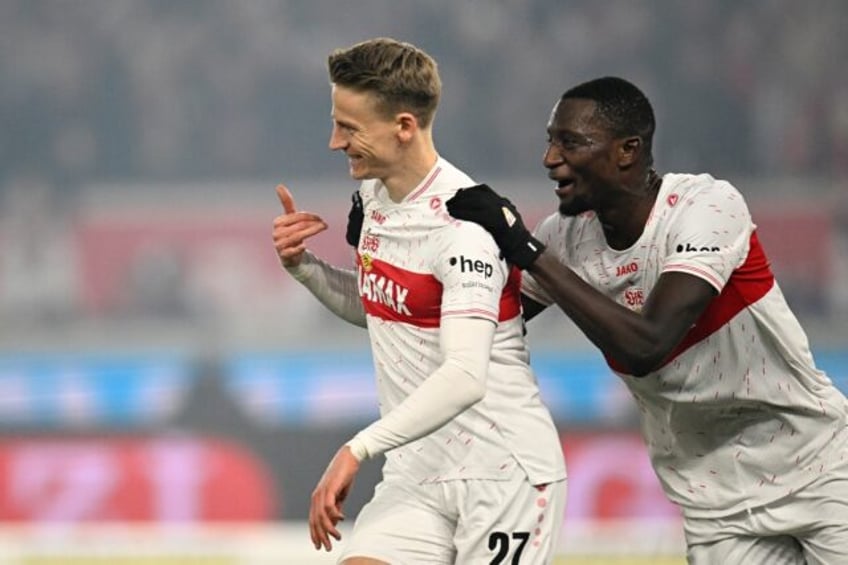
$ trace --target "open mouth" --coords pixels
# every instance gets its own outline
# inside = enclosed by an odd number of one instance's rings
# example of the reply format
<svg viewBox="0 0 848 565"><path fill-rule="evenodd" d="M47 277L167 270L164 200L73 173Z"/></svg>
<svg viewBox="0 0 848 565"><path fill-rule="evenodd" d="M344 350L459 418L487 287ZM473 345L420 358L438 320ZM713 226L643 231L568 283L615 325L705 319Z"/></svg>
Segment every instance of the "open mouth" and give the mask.
<svg viewBox="0 0 848 565"><path fill-rule="evenodd" d="M556 180L556 186L555 193L561 197L567 195L573 188L575 182L571 179Z"/></svg>

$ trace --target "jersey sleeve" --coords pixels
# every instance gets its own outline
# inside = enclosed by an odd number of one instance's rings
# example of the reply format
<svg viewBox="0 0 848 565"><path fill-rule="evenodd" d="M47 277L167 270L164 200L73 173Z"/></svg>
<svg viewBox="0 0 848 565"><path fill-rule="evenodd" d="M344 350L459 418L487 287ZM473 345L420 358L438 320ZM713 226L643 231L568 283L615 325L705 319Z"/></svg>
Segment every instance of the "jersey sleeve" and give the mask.
<svg viewBox="0 0 848 565"><path fill-rule="evenodd" d="M557 255L562 262L567 264L561 254L565 251L560 248L564 240L561 234L559 238L555 237L559 225L557 215L551 215L539 222L533 232L533 236L544 244L549 250ZM522 271L521 288L521 293L525 295L534 301L549 307L554 301L549 295L538 283L527 270Z"/></svg>
<svg viewBox="0 0 848 565"><path fill-rule="evenodd" d="M702 278L720 292L735 269L743 263L747 255L754 226L747 206L741 194L726 181L712 181L710 185L696 191L678 204L680 210L675 216L668 230L668 252L661 272L683 272Z"/></svg>
<svg viewBox="0 0 848 565"><path fill-rule="evenodd" d="M456 222L442 228L435 236L437 239L432 268L433 275L442 284L441 317L475 317L489 319L496 323L499 319L501 297L508 278L509 271L504 260L500 259L500 252L491 236L481 226L468 222Z"/></svg>

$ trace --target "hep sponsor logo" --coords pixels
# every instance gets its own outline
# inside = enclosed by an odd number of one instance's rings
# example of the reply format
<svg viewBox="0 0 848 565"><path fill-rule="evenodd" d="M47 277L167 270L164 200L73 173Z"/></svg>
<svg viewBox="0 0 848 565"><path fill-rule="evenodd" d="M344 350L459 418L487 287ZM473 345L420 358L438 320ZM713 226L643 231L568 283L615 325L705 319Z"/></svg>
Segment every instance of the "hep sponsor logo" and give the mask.
<svg viewBox="0 0 848 565"><path fill-rule="evenodd" d="M635 261L625 265L621 265L617 266L616 271L616 276L619 277L635 273L638 271L638 265Z"/></svg>
<svg viewBox="0 0 848 565"><path fill-rule="evenodd" d="M474 273L483 274L485 278L490 278L493 274L494 267L490 264L478 259L469 259L461 255L459 258L455 257L451 257L449 260L449 265L454 266L459 265L460 271L464 273Z"/></svg>
<svg viewBox="0 0 848 565"><path fill-rule="evenodd" d="M377 223L381 225L385 223L386 219L386 216L374 209L371 213L371 219Z"/></svg>
<svg viewBox="0 0 848 565"><path fill-rule="evenodd" d="M698 247L688 243L684 244L679 244L676 248L677 253L691 252L716 252L720 251L720 246L704 246Z"/></svg>

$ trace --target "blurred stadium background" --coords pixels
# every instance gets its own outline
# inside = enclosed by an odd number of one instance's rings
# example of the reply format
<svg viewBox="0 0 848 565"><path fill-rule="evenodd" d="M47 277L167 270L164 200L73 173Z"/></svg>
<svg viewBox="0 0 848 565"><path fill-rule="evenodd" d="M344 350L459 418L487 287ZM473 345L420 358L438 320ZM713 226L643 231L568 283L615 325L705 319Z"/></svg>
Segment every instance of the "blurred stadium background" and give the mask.
<svg viewBox="0 0 848 565"><path fill-rule="evenodd" d="M336 447L377 414L365 333L337 321L280 271L270 241L270 221L279 212L273 186L286 181L301 206L325 215L332 228L314 240L314 250L340 263L350 260L343 233L351 184L342 158L326 150L330 124L325 59L330 49L382 34L413 42L438 58L444 82L443 102L435 126L436 141L445 157L514 198L531 224L553 209L553 196L540 164L549 110L564 88L599 75L620 74L641 84L654 102L659 123L655 151L660 171L710 172L733 181L747 197L782 286L809 333L820 366L848 391L848 175L848 44L837 33L848 28L848 4L842 0L749 2L437 0L422 2L295 0L1 0L0 10L0 460L0 565L329 563L333 557L312 551L304 525L310 492ZM529 326L534 366L562 434L571 479L561 563L682 563L683 553L678 512L665 501L648 464L628 395L589 343L562 316L550 312ZM369 495L380 466L367 465L347 506L351 516Z"/></svg>

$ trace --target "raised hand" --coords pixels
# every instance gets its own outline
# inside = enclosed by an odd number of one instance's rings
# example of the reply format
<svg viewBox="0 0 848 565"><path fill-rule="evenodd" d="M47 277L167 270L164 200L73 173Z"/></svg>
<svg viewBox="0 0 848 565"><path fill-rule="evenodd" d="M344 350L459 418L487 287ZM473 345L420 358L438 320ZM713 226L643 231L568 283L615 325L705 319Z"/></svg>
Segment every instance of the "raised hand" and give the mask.
<svg viewBox="0 0 848 565"><path fill-rule="evenodd" d="M468 188L461 189L445 203L449 213L455 218L469 221L479 224L491 234L507 261L522 269L528 268L544 250L545 246L535 238L525 226L517 208L506 198L501 196L484 183Z"/></svg>
<svg viewBox="0 0 848 565"><path fill-rule="evenodd" d="M337 528L337 524L344 519L342 508L343 503L347 496L360 466L359 462L347 446L343 446L338 451L328 466L312 494L309 516L309 524L310 534L314 547L318 550L322 548L329 552L332 548L331 537L338 541L342 538Z"/></svg>
<svg viewBox="0 0 848 565"><path fill-rule="evenodd" d="M273 220L272 238L279 258L284 267L293 267L299 265L306 248L306 239L327 229L327 224L321 217L313 213L297 211L292 195L285 185L281 184L275 188L284 212Z"/></svg>

